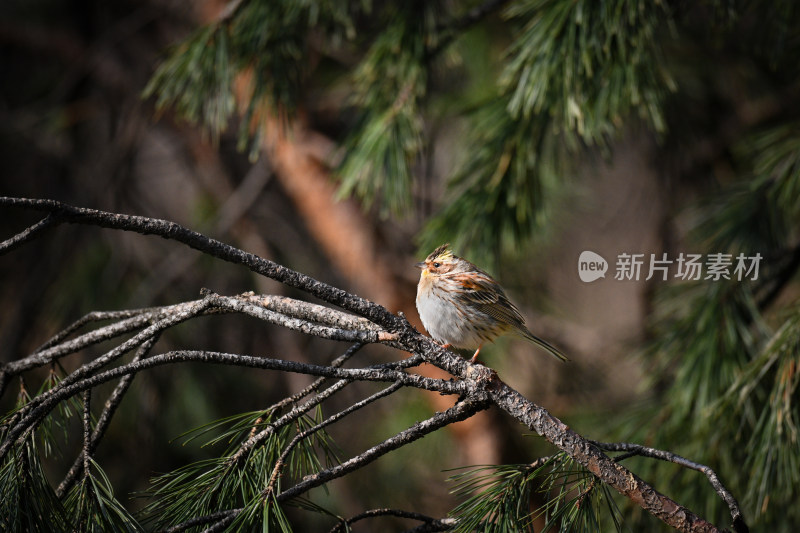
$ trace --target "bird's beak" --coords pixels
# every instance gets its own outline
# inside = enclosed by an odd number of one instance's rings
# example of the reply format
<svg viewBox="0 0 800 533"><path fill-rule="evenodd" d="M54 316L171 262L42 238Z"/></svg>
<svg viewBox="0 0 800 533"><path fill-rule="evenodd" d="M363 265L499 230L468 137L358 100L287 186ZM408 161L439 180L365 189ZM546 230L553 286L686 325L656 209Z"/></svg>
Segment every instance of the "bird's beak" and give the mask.
<svg viewBox="0 0 800 533"><path fill-rule="evenodd" d="M426 262L422 261L424 262L419 262L415 264L415 267L422 270L426 268Z"/></svg>

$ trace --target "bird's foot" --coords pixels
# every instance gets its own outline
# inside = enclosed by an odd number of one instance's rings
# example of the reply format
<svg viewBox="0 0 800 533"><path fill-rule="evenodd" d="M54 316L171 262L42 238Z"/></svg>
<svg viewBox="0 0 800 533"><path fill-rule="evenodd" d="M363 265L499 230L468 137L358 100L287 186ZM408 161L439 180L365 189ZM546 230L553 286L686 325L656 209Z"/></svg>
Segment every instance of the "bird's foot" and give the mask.
<svg viewBox="0 0 800 533"><path fill-rule="evenodd" d="M483 346L479 346L473 355L470 361L470 363L474 363L478 362L477 359L478 356L482 347Z"/></svg>

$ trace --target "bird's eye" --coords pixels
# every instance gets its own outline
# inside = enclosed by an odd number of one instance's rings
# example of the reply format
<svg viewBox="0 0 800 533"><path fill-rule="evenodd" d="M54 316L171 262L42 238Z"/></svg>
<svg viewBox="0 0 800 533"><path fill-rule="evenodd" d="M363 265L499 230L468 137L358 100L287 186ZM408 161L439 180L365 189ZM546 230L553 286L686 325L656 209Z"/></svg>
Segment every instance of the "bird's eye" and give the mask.
<svg viewBox="0 0 800 533"><path fill-rule="evenodd" d="M433 265L436 268L438 268L442 265L438 262L434 262Z"/></svg>

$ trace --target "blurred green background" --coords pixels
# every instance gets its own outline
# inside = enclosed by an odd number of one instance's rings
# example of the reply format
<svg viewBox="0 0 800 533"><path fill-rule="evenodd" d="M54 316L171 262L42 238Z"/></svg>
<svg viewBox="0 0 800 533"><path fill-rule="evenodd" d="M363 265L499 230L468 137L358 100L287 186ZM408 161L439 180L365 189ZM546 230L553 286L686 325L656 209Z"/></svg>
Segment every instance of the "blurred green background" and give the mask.
<svg viewBox="0 0 800 533"><path fill-rule="evenodd" d="M561 347L573 361L561 366L523 342L503 340L486 351L486 360L508 383L591 439L633 441L677 453L715 468L742 505L752 529L790 532L800 527L796 498L800 485L797 270L800 265L800 8L792 1L600 2L566 0L410 2L245 1L223 18L223 2L155 0L6 0L0 7L0 195L53 198L78 206L169 219L405 313L421 330L413 303L417 272L412 265L443 241L496 276L523 311L533 332ZM87 227L62 226L0 259L0 341L3 362L23 357L85 312L169 304L197 298L202 286L224 295L250 290L305 298L295 291L161 239ZM144 490L151 476L214 453L171 440L212 419L263 408L309 383L301 376L182 364L138 376L97 455L120 496ZM530 461L553 450L495 410L470 423L438 432L313 496L345 517L373 507L396 506L443 517L457 502L444 470L474 464ZM157 352L182 346L327 363L347 348L240 317L215 315L181 325L160 339ZM763 255L758 280L696 281L614 280L616 257L625 252L676 258L682 253ZM345 458L453 402L407 391L369 409L355 426L331 430ZM700 473L634 458L626 464L664 493L721 526L730 523L727 510ZM578 255L590 249L610 261L605 279L585 284L577 275ZM0 223L4 239L37 220L30 212L2 209ZM650 532L661 526L653 519L626 508L627 528ZM72 438L65 459L47 463L55 485L80 443ZM398 356L385 348L368 348L360 357L369 362ZM295 519L315 531L331 524L303 513ZM35 391L47 374L31 373L24 384ZM16 382L0 401L4 412L13 405ZM73 369L97 351L63 361Z"/></svg>

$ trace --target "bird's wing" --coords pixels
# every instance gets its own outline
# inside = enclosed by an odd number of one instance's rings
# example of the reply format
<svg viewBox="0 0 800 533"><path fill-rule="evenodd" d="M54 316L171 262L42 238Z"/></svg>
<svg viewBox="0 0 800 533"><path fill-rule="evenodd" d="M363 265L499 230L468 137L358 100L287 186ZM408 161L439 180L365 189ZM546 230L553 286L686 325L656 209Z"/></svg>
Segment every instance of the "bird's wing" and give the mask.
<svg viewBox="0 0 800 533"><path fill-rule="evenodd" d="M451 275L450 279L458 284L462 289L458 296L462 301L476 310L492 317L500 322L518 327L524 328L524 321L519 311L510 301L499 284L490 276L482 272L471 272Z"/></svg>
<svg viewBox="0 0 800 533"><path fill-rule="evenodd" d="M463 302L478 311L492 317L499 322L512 326L516 333L537 344L554 356L562 361L569 360L562 352L547 342L531 333L527 328L520 312L509 300L500 286L492 277L481 271L466 273L459 273L448 276L463 289L457 296Z"/></svg>

